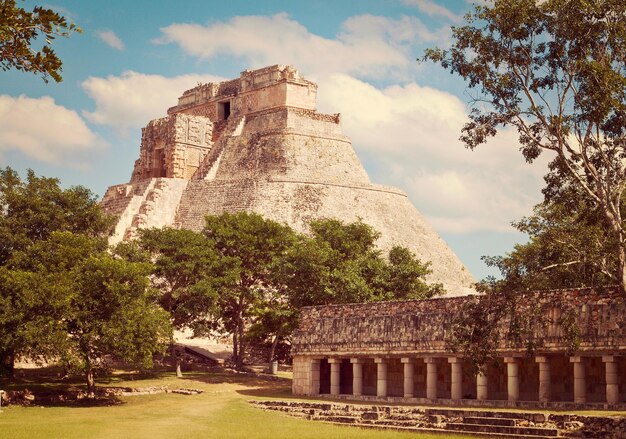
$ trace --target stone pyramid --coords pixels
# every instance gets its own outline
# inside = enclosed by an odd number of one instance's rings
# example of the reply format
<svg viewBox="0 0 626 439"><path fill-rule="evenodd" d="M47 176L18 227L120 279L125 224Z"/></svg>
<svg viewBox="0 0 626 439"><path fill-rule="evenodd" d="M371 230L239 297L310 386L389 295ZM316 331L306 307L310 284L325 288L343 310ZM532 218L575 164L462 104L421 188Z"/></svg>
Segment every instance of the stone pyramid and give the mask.
<svg viewBox="0 0 626 439"><path fill-rule="evenodd" d="M395 244L408 247L423 261L431 261L433 272L428 280L442 283L450 296L472 293L472 277L457 257L409 201L406 194L397 188L372 184L352 147L350 139L342 134L339 114L323 114L316 112L317 85L301 77L293 67L276 65L256 70L242 72L240 78L225 82L202 84L185 92L164 118L151 121L142 131L140 153L129 183L109 187L102 201L105 210L119 216L112 243L134 238L137 228L171 226L201 231L205 215L241 211L253 211L271 219L286 223L298 231L306 232L310 219L334 217L349 222L360 219L380 232L379 247L384 250Z"/></svg>

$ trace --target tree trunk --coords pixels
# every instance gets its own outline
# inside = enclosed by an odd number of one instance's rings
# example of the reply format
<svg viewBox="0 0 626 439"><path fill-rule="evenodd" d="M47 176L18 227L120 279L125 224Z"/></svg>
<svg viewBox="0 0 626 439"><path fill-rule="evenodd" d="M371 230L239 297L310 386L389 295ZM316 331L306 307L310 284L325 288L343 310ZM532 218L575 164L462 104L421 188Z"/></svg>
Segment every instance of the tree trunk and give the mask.
<svg viewBox="0 0 626 439"><path fill-rule="evenodd" d="M626 295L626 252L623 245L620 240L618 252L618 279L620 283L620 288L622 295Z"/></svg>
<svg viewBox="0 0 626 439"><path fill-rule="evenodd" d="M271 368L271 364L274 358L276 349L278 344L279 339L279 335L277 333L274 338L272 343L270 352L269 359L270 368Z"/></svg>
<svg viewBox="0 0 626 439"><path fill-rule="evenodd" d="M170 344L170 353L173 363L174 361L175 367L176 375L178 378L182 378L181 361L181 360L177 354L176 349L175 342L174 344L173 338Z"/></svg>
<svg viewBox="0 0 626 439"><path fill-rule="evenodd" d="M95 396L95 384L93 372L91 366L88 366L88 368L86 372L87 394L88 399L89 398L94 398Z"/></svg>
<svg viewBox="0 0 626 439"><path fill-rule="evenodd" d="M239 362L238 359L239 350L238 341L238 334L236 329L233 333L233 362L235 366L236 370Z"/></svg>
<svg viewBox="0 0 626 439"><path fill-rule="evenodd" d="M6 376L11 378L14 377L14 373L15 357L13 349L9 348L0 352L0 376Z"/></svg>
<svg viewBox="0 0 626 439"><path fill-rule="evenodd" d="M243 321L241 321L238 326L239 351L238 353L237 370L243 370L245 351L244 334Z"/></svg>

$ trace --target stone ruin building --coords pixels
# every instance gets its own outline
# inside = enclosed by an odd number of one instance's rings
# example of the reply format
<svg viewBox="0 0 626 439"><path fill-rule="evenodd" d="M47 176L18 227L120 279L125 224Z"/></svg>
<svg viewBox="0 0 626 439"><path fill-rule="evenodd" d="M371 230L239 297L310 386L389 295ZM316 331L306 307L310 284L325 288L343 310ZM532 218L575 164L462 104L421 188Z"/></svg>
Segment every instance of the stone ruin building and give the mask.
<svg viewBox="0 0 626 439"><path fill-rule="evenodd" d="M111 243L134 238L138 228L170 226L201 231L205 215L241 211L253 211L306 233L310 219L334 217L349 222L361 219L383 234L378 243L383 250L395 244L410 248L422 261L431 261L433 272L428 281L443 283L449 297L471 294L472 277L458 259L399 189L371 183L347 137L342 134L339 114L321 114L316 111L317 85L301 77L292 67L278 65L241 73L240 78L225 82L202 84L185 92L163 118L151 121L142 131L140 152L129 183L109 187L101 203L107 212L119 216ZM527 300L539 302L549 324L536 334L539 349L529 358L522 347L500 343L500 367L491 367L483 374L472 377L462 359L447 348L446 339L452 319L473 296L368 304L356 304L305 308L293 341L294 374L293 393L300 395L325 395L347 398L478 404L488 401L512 405L598 403L626 409L626 311L624 301L613 295L602 296L588 290L540 294ZM582 342L574 354L563 341L563 329L557 324L564 303L576 309Z"/></svg>
<svg viewBox="0 0 626 439"><path fill-rule="evenodd" d="M454 405L483 405L521 407L582 407L626 409L626 300L617 292L600 293L588 290L526 293L520 296L521 306L537 307L540 318L534 334L536 349L530 356L524 346L515 345L502 336L497 350L499 358L482 373L473 376L468 363L448 348L446 341L454 318L466 301L475 300L475 296L312 307L303 309L300 326L293 336L292 347L294 375L292 392L297 395L327 395L337 398L379 400ZM573 350L561 321L566 312L575 317L573 322L578 330L578 345ZM503 323L500 333L507 331Z"/></svg>
<svg viewBox="0 0 626 439"><path fill-rule="evenodd" d="M293 67L276 65L258 70L242 72L240 78L224 82L203 84L184 92L177 105L169 109L166 117L152 121L143 129L139 157L135 164L130 182L110 187L101 202L105 210L119 217L111 243L133 238L138 228L171 226L196 230L202 230L205 215L241 211L253 211L271 219L286 223L298 231L306 232L310 219L334 217L349 223L360 219L383 234L378 243L383 250L397 244L408 247L423 261L431 261L433 272L428 281L442 283L450 296L471 293L472 277L456 256L413 206L404 192L396 188L372 184L346 136L342 134L339 114L321 114L316 111L317 85L301 77Z"/></svg>

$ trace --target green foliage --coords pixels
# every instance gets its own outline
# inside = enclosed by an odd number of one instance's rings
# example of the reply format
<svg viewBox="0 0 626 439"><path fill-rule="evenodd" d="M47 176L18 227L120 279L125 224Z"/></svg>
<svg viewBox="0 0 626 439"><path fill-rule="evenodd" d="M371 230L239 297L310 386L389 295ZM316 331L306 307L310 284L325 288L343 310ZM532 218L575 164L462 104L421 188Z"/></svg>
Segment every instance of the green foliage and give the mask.
<svg viewBox="0 0 626 439"><path fill-rule="evenodd" d="M364 301L430 297L442 290L441 285L427 285L423 279L430 271L427 264L423 264L406 248L392 247L386 260L374 245L379 234L362 222L347 224L331 219L311 222L312 236L299 235L287 226L251 213L241 212L208 217L202 234L187 230L162 229L143 230L136 249L133 244L125 244L117 250L137 260L152 260L155 266L152 284L161 291L160 302L171 314L176 328L190 327L196 335L206 335L215 330L233 335L233 358L237 367L242 367L247 345L250 340L270 340L272 358L279 343L287 339L297 324L301 306Z"/></svg>
<svg viewBox="0 0 626 439"><path fill-rule="evenodd" d="M57 179L36 176L32 171L28 171L26 181L22 180L16 172L8 167L0 171L0 282L33 282L32 279L15 279L16 274L11 272L18 256L34 244L47 240L55 231L66 231L93 237L103 235L110 230L112 220L104 215L93 194L83 187L61 188ZM42 344L37 342L37 338L29 332L38 325L38 316L45 317L45 311L41 311L34 305L36 289L29 290L24 288L13 289L0 286L0 348L0 357L11 369L14 353L33 353L37 344L40 349ZM41 253L38 261L42 264L52 264L50 259L56 255ZM47 281L54 286L54 280Z"/></svg>
<svg viewBox="0 0 626 439"><path fill-rule="evenodd" d="M275 274L285 254L294 244L296 235L288 226L266 219L255 213L240 212L233 214L225 213L219 216L208 216L203 233L208 239L212 240L221 258L227 259L230 267L231 282L222 283L217 300L219 313L218 320L223 330L233 335L233 359L237 367L242 367L246 346L246 330L260 313L265 314L265 319L272 322L275 328L281 325L276 321L281 308L275 305L285 303L284 296L285 291L281 277ZM281 309L289 315L288 309Z"/></svg>
<svg viewBox="0 0 626 439"><path fill-rule="evenodd" d="M626 58L626 6L622 0L496 0L492 5L476 7L475 13L467 15L467 25L453 29L453 44L449 50L431 49L426 52L425 59L434 61L464 78L475 93L475 104L461 138L466 146L473 149L495 135L500 128L511 126L518 131L520 149L525 159L531 163L545 150L554 154L546 180L548 185L544 193L548 202L555 193L576 190L584 200L584 207L596 210L602 218L598 225L607 229L616 259L614 276L626 292L626 237L622 212L622 198L626 185Z"/></svg>
<svg viewBox="0 0 626 439"><path fill-rule="evenodd" d="M127 261L107 253L105 239L65 232L53 232L47 240L38 241L23 251L14 254L2 271L3 288L20 301L21 314L15 337L23 342L29 353L48 359L60 360L70 370L79 370L85 373L89 390L93 391L93 373L105 365L105 357L112 355L138 368L149 368L152 364L152 355L161 349L165 341L169 340L170 328L167 315L155 302L154 291L150 289L148 276L152 270L151 264Z"/></svg>
<svg viewBox="0 0 626 439"><path fill-rule="evenodd" d="M422 264L408 249L400 247L392 247L386 259L374 245L379 234L366 224L359 222L347 224L335 219L316 220L311 223L312 237L301 237L298 245L288 253L284 267L286 285L291 297L291 302L298 308L303 306L328 304L431 297L444 291L441 285L428 285L423 278L430 273L429 264Z"/></svg>
<svg viewBox="0 0 626 439"><path fill-rule="evenodd" d="M0 0L0 68L5 71L12 69L32 73L39 76L47 83L49 76L57 82L62 82L61 72L62 62L52 48L52 42L58 36L67 37L74 32L83 32L74 23L68 23L66 19L58 13L45 7L35 6L32 12L28 12L23 7L18 7L15 0ZM34 48L39 42L39 49ZM44 43L36 40L43 39Z"/></svg>
<svg viewBox="0 0 626 439"><path fill-rule="evenodd" d="M139 247L147 251L154 265L153 285L160 291L159 301L164 309L170 313L175 328L191 327L199 334L210 332L214 325L213 318L216 312L217 289L223 284L229 282L229 267L227 259L220 258L213 242L201 234L190 230L164 228L162 229L145 229L140 231Z"/></svg>
<svg viewBox="0 0 626 439"><path fill-rule="evenodd" d="M483 289L503 291L515 291L570 288L597 287L617 284L619 281L616 275L617 258L613 251L614 246L603 216L596 210L590 210L581 202L573 208L571 199L568 206L555 202L536 205L533 215L513 223L516 228L530 237L528 243L516 245L513 251L505 256L483 258L488 265L500 269L502 279L489 278L482 283Z"/></svg>

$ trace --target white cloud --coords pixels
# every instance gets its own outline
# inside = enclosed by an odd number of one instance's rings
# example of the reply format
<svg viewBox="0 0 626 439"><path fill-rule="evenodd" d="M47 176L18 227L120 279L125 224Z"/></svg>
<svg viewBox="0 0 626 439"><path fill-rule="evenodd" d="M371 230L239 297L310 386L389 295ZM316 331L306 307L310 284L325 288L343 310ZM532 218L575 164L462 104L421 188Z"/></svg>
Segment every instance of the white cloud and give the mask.
<svg viewBox="0 0 626 439"><path fill-rule="evenodd" d="M455 14L445 7L438 4L431 0L401 0L405 5L418 7L417 8L421 11L425 13L430 16L439 16L455 22L460 21L461 17Z"/></svg>
<svg viewBox="0 0 626 439"><path fill-rule="evenodd" d="M244 60L248 67L256 68L274 64L292 64L312 78L340 72L365 77L379 78L392 73L396 75L404 69L416 67L414 57L411 53L411 46L421 42L435 42L447 39L448 31L443 28L435 32L430 31L418 18L404 16L398 19L367 15L351 17L343 23L340 31L335 39L328 39L312 33L285 13L272 16L237 16L226 22L217 22L206 25L183 23L175 23L161 29L163 36L153 41L160 44L174 43L179 45L187 54L205 59L221 56L232 56Z"/></svg>
<svg viewBox="0 0 626 439"><path fill-rule="evenodd" d="M56 164L62 164L74 167L81 167L85 165L85 158L87 154L104 146L104 142L94 133L87 126L76 112L56 104L52 98L47 96L36 99L24 96L14 97L6 95L0 95L0 152L18 151L25 155L44 162Z"/></svg>
<svg viewBox="0 0 626 439"><path fill-rule="evenodd" d="M526 164L516 147L518 139L512 130L503 130L496 138L472 151L468 151L458 139L463 125L467 120L466 106L456 97L446 92L411 83L404 86L393 86L381 89L346 75L335 75L320 85L319 91L320 105L324 111L341 112L343 129L352 139L354 147L362 157L371 158L370 168L375 170L372 177L375 182L395 185L405 189L418 208L439 231L461 233L482 230L510 231L510 222L530 213L532 206L541 200L542 178L546 170L544 157L531 165Z"/></svg>
<svg viewBox="0 0 626 439"><path fill-rule="evenodd" d="M224 79L210 75L184 75L170 78L159 75L151 75L128 71L119 76L109 76L105 78L90 77L81 84L83 88L95 102L97 108L91 112L83 112L84 116L93 123L113 126L122 131L129 128L145 126L151 119L166 116L166 109L177 104L177 98L186 90L194 87L200 82L220 81Z"/></svg>
<svg viewBox="0 0 626 439"><path fill-rule="evenodd" d="M100 30L96 32L98 36L104 43L113 48L121 51L125 49L125 46L121 39L111 30Z"/></svg>

